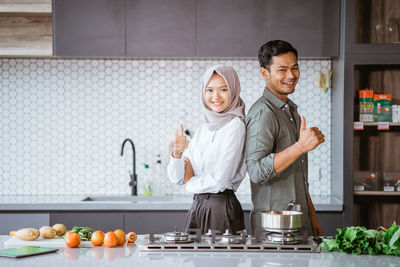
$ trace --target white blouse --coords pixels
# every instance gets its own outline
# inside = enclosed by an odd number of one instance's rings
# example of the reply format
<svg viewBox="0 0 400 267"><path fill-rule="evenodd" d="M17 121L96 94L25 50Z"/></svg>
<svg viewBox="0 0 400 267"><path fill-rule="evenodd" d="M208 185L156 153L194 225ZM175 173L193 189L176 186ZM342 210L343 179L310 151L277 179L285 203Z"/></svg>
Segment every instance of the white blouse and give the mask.
<svg viewBox="0 0 400 267"><path fill-rule="evenodd" d="M184 176L184 162L183 158L186 157L190 160L195 175L186 184L186 191L193 193L217 193L229 189L236 191L245 176L246 170L244 147L246 131L246 127L244 122L240 118L236 117L221 128L215 131L210 131L204 123L195 134L188 147L184 152L182 157L178 159L171 156L168 166L168 173L170 181L177 184L183 184Z"/></svg>

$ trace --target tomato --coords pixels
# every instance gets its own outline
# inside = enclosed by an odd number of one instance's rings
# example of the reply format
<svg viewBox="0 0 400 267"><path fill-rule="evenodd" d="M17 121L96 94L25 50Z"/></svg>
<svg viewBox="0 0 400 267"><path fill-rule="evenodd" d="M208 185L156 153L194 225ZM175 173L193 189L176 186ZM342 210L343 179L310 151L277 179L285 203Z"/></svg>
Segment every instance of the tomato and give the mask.
<svg viewBox="0 0 400 267"><path fill-rule="evenodd" d="M113 232L116 234L118 241L118 245L123 245L125 243L125 239L126 235L125 234L123 231L124 230L118 229Z"/></svg>
<svg viewBox="0 0 400 267"><path fill-rule="evenodd" d="M104 240L103 242L104 246L109 247L114 247L118 245L118 239L115 233L111 231L105 234Z"/></svg>
<svg viewBox="0 0 400 267"><path fill-rule="evenodd" d="M76 233L71 231L71 232L66 233L64 237L65 243L68 248L73 248L78 247L81 241L80 236Z"/></svg>
<svg viewBox="0 0 400 267"><path fill-rule="evenodd" d="M137 239L137 234L134 232L129 232L126 237L126 238L128 242L128 243L132 243L136 241Z"/></svg>
<svg viewBox="0 0 400 267"><path fill-rule="evenodd" d="M95 231L92 235L91 239L91 243L95 246L101 246L103 243L104 237L105 235L103 231L99 230Z"/></svg>

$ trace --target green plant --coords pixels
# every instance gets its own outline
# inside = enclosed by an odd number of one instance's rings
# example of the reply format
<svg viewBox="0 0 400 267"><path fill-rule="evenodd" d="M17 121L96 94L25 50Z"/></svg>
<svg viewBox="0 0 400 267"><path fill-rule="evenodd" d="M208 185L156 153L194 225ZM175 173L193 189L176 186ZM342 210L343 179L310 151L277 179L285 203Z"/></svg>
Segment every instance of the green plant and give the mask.
<svg viewBox="0 0 400 267"><path fill-rule="evenodd" d="M320 245L323 250L328 251L337 251L354 254L368 254L373 255L384 254L400 256L400 228L395 221L388 230L384 231L371 230L364 227L356 226L346 227L342 229L337 229L338 233L333 239L324 238L323 241Z"/></svg>

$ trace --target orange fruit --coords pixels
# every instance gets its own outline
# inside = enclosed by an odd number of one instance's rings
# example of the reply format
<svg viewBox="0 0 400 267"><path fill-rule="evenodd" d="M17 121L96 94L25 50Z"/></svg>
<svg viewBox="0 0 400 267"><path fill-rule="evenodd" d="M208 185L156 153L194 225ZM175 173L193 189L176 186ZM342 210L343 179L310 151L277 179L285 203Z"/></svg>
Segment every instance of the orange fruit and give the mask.
<svg viewBox="0 0 400 267"><path fill-rule="evenodd" d="M71 232L66 233L64 237L64 240L67 247L70 248L78 247L81 241L80 236L76 233L71 231Z"/></svg>
<svg viewBox="0 0 400 267"><path fill-rule="evenodd" d="M118 229L113 232L116 234L116 235L118 239L118 245L123 245L125 242L125 238L126 236L124 232L122 231L124 230Z"/></svg>
<svg viewBox="0 0 400 267"><path fill-rule="evenodd" d="M126 238L129 244L130 243L134 243L137 239L137 234L134 232L129 232L126 237Z"/></svg>
<svg viewBox="0 0 400 267"><path fill-rule="evenodd" d="M116 234L113 232L111 231L106 233L103 242L104 246L109 247L114 247L118 245L118 238Z"/></svg>
<svg viewBox="0 0 400 267"><path fill-rule="evenodd" d="M95 246L101 246L103 243L104 237L105 235L103 231L99 230L95 231L92 235L91 239L91 243Z"/></svg>

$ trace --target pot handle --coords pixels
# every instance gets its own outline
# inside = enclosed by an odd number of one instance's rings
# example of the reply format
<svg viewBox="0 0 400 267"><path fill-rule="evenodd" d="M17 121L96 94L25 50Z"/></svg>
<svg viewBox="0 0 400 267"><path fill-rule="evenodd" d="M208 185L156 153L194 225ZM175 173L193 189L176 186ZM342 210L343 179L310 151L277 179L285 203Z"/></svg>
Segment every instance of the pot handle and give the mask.
<svg viewBox="0 0 400 267"><path fill-rule="evenodd" d="M294 207L296 211L300 211L301 209L299 204L295 204L295 202L296 201L292 200L288 203L287 209L285 210L289 211L293 209L293 207Z"/></svg>
<svg viewBox="0 0 400 267"><path fill-rule="evenodd" d="M295 206L295 202L296 201L292 200L288 203L287 210L289 211Z"/></svg>

